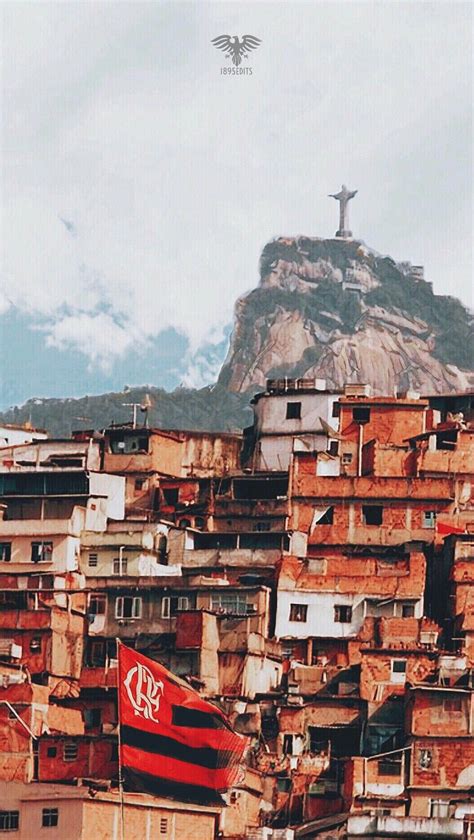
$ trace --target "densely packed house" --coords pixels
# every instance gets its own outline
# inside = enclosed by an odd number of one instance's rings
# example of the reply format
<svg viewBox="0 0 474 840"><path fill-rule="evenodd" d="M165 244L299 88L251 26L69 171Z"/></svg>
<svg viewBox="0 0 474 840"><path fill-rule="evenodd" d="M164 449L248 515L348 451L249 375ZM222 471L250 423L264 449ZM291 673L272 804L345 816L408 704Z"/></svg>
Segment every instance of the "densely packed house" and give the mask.
<svg viewBox="0 0 474 840"><path fill-rule="evenodd" d="M234 729L249 738L239 783L219 803L184 802L137 793L127 793L128 839L148 837L176 840L296 840L300 838L406 838L435 836L441 840L474 836L473 664L474 660L474 394L373 396L366 385L348 385L343 393L327 390L324 380L268 380L266 391L253 397L254 423L241 434L218 434L121 425L73 433L71 439L55 440L29 429L0 429L0 835L30 838L43 827L51 837L118 837L117 639L165 666L224 710Z"/></svg>

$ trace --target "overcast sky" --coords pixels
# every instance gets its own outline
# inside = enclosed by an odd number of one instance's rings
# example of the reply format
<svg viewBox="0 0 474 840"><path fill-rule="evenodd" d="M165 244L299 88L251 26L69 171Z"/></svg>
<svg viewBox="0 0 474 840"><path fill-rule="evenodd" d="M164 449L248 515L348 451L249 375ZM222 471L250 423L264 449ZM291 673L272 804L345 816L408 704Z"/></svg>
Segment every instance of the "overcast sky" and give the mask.
<svg viewBox="0 0 474 840"><path fill-rule="evenodd" d="M45 350L54 348L86 365L90 392L100 387L105 374L122 386L129 358L153 353L161 334L177 336L180 360L171 356L157 371L154 384L201 384L214 378L220 350L213 359L209 348L222 342L237 296L256 285L258 256L267 239L284 234L332 236L337 228L337 204L326 196L344 184L360 191L350 207L353 234L382 253L423 265L437 293L452 294L471 304L472 252L471 4L459 2L228 3L133 2L3 3L2 157L4 313L17 313ZM220 34L255 35L263 42L244 64L253 68L253 75L223 76L219 70L230 63L209 41Z"/></svg>

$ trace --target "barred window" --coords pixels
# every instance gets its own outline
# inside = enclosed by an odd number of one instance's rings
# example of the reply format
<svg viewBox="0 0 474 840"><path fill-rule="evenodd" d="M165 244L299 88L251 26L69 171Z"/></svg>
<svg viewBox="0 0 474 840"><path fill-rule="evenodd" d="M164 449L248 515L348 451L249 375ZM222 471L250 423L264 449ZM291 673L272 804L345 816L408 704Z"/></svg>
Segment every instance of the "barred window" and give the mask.
<svg viewBox="0 0 474 840"><path fill-rule="evenodd" d="M58 826L59 812L58 808L44 808L42 811L42 827L54 827Z"/></svg>
<svg viewBox="0 0 474 840"><path fill-rule="evenodd" d="M13 810L4 810L0 812L0 831L19 831L19 811Z"/></svg>
<svg viewBox="0 0 474 840"><path fill-rule="evenodd" d="M63 757L64 761L70 762L76 760L78 756L78 744L74 742L66 742L63 747Z"/></svg>

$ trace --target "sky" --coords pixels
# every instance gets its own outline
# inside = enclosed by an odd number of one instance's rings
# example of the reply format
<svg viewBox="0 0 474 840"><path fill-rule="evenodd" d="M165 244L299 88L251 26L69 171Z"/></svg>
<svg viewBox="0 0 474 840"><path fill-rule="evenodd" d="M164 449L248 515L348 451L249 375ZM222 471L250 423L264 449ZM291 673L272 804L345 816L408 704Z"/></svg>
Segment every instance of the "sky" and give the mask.
<svg viewBox="0 0 474 840"><path fill-rule="evenodd" d="M452 294L472 306L472 4L460 2L331 2L186 3L182 2L4 2L1 7L1 230L0 349L3 357L0 408L33 397L81 395L146 383L172 388L181 385L198 387L214 381L226 352L236 298L258 284L258 259L265 242L278 235L333 236L337 227L337 204L327 196L345 184L359 192L351 204L351 225L355 236L385 255L423 265L438 294ZM234 76L220 72L231 63L210 41L220 34L257 36L262 43L243 63L253 73Z"/></svg>

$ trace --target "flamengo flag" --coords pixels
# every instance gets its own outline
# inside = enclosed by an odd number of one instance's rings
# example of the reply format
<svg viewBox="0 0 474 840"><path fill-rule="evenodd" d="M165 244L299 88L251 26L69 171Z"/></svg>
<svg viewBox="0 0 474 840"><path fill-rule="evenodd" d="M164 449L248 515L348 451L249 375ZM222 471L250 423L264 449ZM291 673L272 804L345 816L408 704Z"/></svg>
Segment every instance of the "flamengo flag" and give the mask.
<svg viewBox="0 0 474 840"><path fill-rule="evenodd" d="M160 664L119 643L118 648L118 679L120 742L120 763L132 785L159 794L171 795L178 799L188 799L199 801L216 799L216 793L225 791L237 781L240 763L248 740L232 730L223 713Z"/></svg>
<svg viewBox="0 0 474 840"><path fill-rule="evenodd" d="M465 533L466 529L462 527L457 526L448 522L442 522L436 521L436 530L437 534L441 535L446 536L453 534L461 534Z"/></svg>

